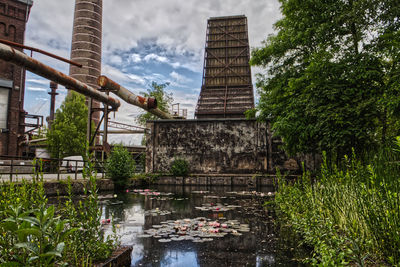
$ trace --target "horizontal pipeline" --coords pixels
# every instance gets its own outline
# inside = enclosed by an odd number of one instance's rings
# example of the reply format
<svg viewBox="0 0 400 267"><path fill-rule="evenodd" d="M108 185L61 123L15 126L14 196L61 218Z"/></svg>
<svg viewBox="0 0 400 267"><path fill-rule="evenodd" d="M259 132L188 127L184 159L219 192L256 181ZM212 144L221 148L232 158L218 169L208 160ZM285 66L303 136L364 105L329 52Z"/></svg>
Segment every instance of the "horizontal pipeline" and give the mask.
<svg viewBox="0 0 400 267"><path fill-rule="evenodd" d="M109 96L93 88L88 85L73 78L48 66L39 61L34 59L19 51L14 49L7 45L0 43L0 59L7 61L16 65L24 67L28 70L38 75L48 79L64 86L69 89L77 92L101 102L110 106L114 109L118 109L120 102L116 99Z"/></svg>
<svg viewBox="0 0 400 267"><path fill-rule="evenodd" d="M138 96L131 92L127 89L103 75L97 79L97 81L99 86L105 89L109 90L121 98L125 101L131 104L139 107L155 115L160 118L165 119L174 119L169 113L164 112L157 108L157 102L155 98L147 98L140 96Z"/></svg>

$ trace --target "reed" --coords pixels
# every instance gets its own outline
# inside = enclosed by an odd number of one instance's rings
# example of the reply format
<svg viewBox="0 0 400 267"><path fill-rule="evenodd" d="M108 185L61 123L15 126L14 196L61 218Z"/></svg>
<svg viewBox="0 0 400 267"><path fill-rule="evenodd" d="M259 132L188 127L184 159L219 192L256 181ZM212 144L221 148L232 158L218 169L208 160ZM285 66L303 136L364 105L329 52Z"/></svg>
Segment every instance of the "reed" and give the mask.
<svg viewBox="0 0 400 267"><path fill-rule="evenodd" d="M354 155L345 158L340 165L328 164L326 160L322 163L320 174L313 178L306 172L295 184L289 184L282 178L278 178L278 191L276 195L276 201L278 212L284 222L303 238L304 242L314 248L313 252L308 262L314 265L322 264L335 266L348 264L362 266L387 264L394 265L400 265L400 166L400 156L397 149L392 147L364 156L362 161Z"/></svg>

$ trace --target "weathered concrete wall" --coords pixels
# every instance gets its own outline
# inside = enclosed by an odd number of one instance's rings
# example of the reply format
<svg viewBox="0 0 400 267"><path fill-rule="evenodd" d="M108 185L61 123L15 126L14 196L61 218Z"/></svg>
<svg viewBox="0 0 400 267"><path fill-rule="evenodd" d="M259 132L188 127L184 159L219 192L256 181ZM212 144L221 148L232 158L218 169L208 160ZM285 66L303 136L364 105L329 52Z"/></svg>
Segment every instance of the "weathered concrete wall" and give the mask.
<svg viewBox="0 0 400 267"><path fill-rule="evenodd" d="M240 174L273 173L277 167L283 170L299 171L299 162L295 159L289 159L280 148L281 140L273 137L269 125L254 120L238 119L214 119L212 120L169 120L149 121L146 127L151 130L146 136L147 140L146 161L146 172L154 173L159 172L169 172L172 161L176 158L182 158L188 161L191 174Z"/></svg>

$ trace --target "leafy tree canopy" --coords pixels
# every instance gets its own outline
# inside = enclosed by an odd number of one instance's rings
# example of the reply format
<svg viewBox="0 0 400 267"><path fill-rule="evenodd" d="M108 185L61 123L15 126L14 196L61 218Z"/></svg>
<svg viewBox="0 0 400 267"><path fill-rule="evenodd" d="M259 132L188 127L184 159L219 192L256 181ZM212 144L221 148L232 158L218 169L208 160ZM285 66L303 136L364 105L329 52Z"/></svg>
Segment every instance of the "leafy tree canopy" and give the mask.
<svg viewBox="0 0 400 267"><path fill-rule="evenodd" d="M158 109L159 109L165 112L168 112L168 110L173 101L172 93L165 92L165 88L170 85L168 84L170 83L165 83L159 84L153 81L150 86L150 88L146 91L148 92L142 92L141 94L145 97L152 97L156 99L157 101ZM149 112L147 112L140 114L137 118L138 124L145 125L147 120L158 120L159 118L153 114Z"/></svg>
<svg viewBox="0 0 400 267"><path fill-rule="evenodd" d="M82 155L85 159L86 143L86 139L87 119L88 109L85 103L85 98L83 95L70 91L59 109L57 109L52 127L47 133L47 143L52 157L57 158L62 158L74 155Z"/></svg>
<svg viewBox="0 0 400 267"><path fill-rule="evenodd" d="M340 156L351 151L352 147L360 151L387 140L387 135L399 135L398 118L400 87L399 89L400 25L400 9L398 0L329 0L325 1L307 0L280 0L283 17L274 25L277 33L268 37L264 42L263 46L252 51L251 64L267 68L268 72L264 75L258 75L257 84L261 98L258 107L261 119L269 119L276 134L283 137L288 153L312 152L324 150Z"/></svg>

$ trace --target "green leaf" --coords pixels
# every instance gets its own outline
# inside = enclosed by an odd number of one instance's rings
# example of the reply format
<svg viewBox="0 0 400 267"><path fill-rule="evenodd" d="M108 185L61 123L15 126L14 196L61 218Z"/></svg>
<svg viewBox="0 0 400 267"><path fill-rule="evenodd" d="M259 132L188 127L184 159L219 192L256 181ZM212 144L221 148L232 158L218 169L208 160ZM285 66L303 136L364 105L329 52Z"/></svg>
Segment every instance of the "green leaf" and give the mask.
<svg viewBox="0 0 400 267"><path fill-rule="evenodd" d="M30 223L34 225L40 225L40 221L36 218L32 217L22 217L24 218L20 218L24 221Z"/></svg>
<svg viewBox="0 0 400 267"><path fill-rule="evenodd" d="M62 253L64 249L65 245L65 244L66 243L62 242L58 244L56 248L56 250L57 252Z"/></svg>
<svg viewBox="0 0 400 267"><path fill-rule="evenodd" d="M17 230L18 228L17 223L16 225L15 220L9 220L5 219L1 225L0 227L7 231L11 231L13 232Z"/></svg>
<svg viewBox="0 0 400 267"><path fill-rule="evenodd" d="M32 256L34 257L30 257L28 260L28 262L32 262L38 260L39 258L39 256Z"/></svg>
<svg viewBox="0 0 400 267"><path fill-rule="evenodd" d="M60 252L56 251L51 251L41 254L40 255L41 258L47 258L58 257L62 257L62 254Z"/></svg>
<svg viewBox="0 0 400 267"><path fill-rule="evenodd" d="M18 248L22 248L26 249L31 252L35 254L35 255L39 254L39 249L37 245L29 242L25 242L23 243L19 243L15 244L15 247Z"/></svg>
<svg viewBox="0 0 400 267"><path fill-rule="evenodd" d="M23 228L25 229L20 229L16 231L18 234L29 235L33 235L39 237L43 234L42 233L39 229L35 228Z"/></svg>

